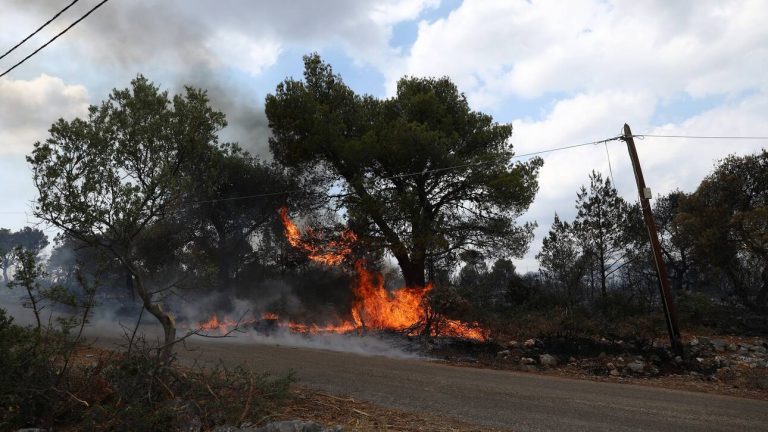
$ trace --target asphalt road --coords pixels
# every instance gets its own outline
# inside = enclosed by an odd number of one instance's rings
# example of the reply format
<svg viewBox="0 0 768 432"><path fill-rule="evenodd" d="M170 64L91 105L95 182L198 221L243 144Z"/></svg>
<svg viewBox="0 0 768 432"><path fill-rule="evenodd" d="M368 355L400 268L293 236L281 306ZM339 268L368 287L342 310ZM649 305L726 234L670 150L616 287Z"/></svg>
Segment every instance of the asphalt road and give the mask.
<svg viewBox="0 0 768 432"><path fill-rule="evenodd" d="M445 415L471 423L489 425L519 431L768 431L768 402L639 386L593 382L502 371L455 367L428 361L395 359L313 349L213 341L193 342L194 351L179 350L179 356L186 361L196 360L207 363L222 361L229 365L248 363L259 369L281 374L291 368L296 371L301 384L327 392L347 395L387 407Z"/></svg>

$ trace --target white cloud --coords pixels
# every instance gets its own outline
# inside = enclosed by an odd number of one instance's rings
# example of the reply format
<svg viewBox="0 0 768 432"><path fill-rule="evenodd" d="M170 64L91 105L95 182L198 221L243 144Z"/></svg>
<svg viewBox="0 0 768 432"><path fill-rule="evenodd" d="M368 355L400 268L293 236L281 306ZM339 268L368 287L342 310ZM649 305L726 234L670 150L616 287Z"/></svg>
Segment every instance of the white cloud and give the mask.
<svg viewBox="0 0 768 432"><path fill-rule="evenodd" d="M396 24L403 21L415 20L424 10L438 7L441 0L396 0L391 2L384 2L372 5L371 11L369 15L372 21L379 24L387 26Z"/></svg>
<svg viewBox="0 0 768 432"><path fill-rule="evenodd" d="M83 85L67 85L59 78L43 74L31 80L13 80L5 78L0 79L0 154L26 154L31 150L34 142L45 138L48 128L59 118L69 118L86 115L89 102L88 92Z"/></svg>
<svg viewBox="0 0 768 432"><path fill-rule="evenodd" d="M633 134L729 136L768 136L768 125L763 120L768 117L768 99L761 93L737 102L728 103L690 117L681 122L655 126L648 125L654 109L654 99L648 94L604 92L597 94L583 94L557 103L551 113L543 120L514 122L515 130L513 142L518 153L569 145L618 135L624 118L633 128ZM524 219L539 221L535 240L528 255L517 263L531 269L536 269L534 256L541 247L541 239L547 234L555 211L568 221L575 217L574 204L578 188L587 182L589 173L594 169L607 177L612 169L616 185L623 197L632 202L637 200L636 186L625 144L621 140L608 143L611 165L610 169L604 145L593 145L543 155L545 163L539 178L540 191ZM695 140L650 137L635 140L646 181L656 197L678 189L692 193L704 177L711 172L716 162L730 154L750 154L768 147L768 140Z"/></svg>
<svg viewBox="0 0 768 432"><path fill-rule="evenodd" d="M466 1L446 18L420 24L418 38L403 63L403 69L392 73L390 83L403 74L426 75L450 75L473 100L491 108L509 94L527 98L553 92L599 91L608 88L649 91L660 97L671 92L684 91L695 97L723 93L734 94L745 90L768 89L768 77L762 71L768 64L768 28L760 23L761 17L768 16L768 2L747 0L684 2L645 2L584 0L564 2L556 1Z"/></svg>
<svg viewBox="0 0 768 432"><path fill-rule="evenodd" d="M212 61L212 67L228 67L239 68L253 75L258 75L276 63L281 50L281 45L275 41L254 39L242 33L228 30L223 30L207 41L206 45L216 57Z"/></svg>

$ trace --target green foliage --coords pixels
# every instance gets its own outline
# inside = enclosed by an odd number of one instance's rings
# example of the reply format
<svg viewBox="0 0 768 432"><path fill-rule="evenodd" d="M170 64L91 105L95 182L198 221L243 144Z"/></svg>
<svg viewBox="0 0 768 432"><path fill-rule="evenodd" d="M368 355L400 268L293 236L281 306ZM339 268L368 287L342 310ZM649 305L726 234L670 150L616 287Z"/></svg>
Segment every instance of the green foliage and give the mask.
<svg viewBox="0 0 768 432"><path fill-rule="evenodd" d="M96 430L125 431L141 430L156 431L176 429L196 419L205 430L224 424L238 424L245 420L258 421L289 397L289 386L294 380L292 373L280 378L273 378L266 374L254 373L251 368L243 366L227 368L222 365L208 369L204 368L186 368L175 365L174 358L159 357L152 347L140 338L130 352L108 360L98 368L98 373L92 379L91 393L92 407L84 411L80 422ZM95 391L94 386L102 387L100 391Z"/></svg>
<svg viewBox="0 0 768 432"><path fill-rule="evenodd" d="M15 250L21 248L30 252L37 254L48 245L48 239L41 230L29 227L25 227L20 230L13 232L5 228L0 228L0 268L2 268L2 275L5 282L9 282L8 270L13 266L17 264Z"/></svg>
<svg viewBox="0 0 768 432"><path fill-rule="evenodd" d="M255 422L271 412L289 397L289 386L294 380L293 373L277 378L254 372L248 367L181 368L173 364L173 359L158 356L156 350L141 341L130 353L100 358L96 363L65 366L75 347L63 332L47 332L42 340L35 331L17 325L0 309L0 389L0 430L11 430L21 427L74 427L79 430L124 431L144 430L149 431L173 430L196 418L206 430L222 424L236 424L246 420Z"/></svg>
<svg viewBox="0 0 768 432"><path fill-rule="evenodd" d="M744 305L758 311L768 310L768 152L764 150L758 154L739 157L731 156L721 161L712 174L705 178L694 193L682 200L680 213L676 219L686 239L691 245L696 259L712 280L723 275L731 285L730 292Z"/></svg>
<svg viewBox="0 0 768 432"><path fill-rule="evenodd" d="M59 228L67 235L88 246L97 248L116 259L128 276L129 283L139 296L144 306L163 326L167 356L176 333L175 321L149 287L150 278L167 272L158 263L158 255L152 256L139 246L149 241L176 249L183 249L185 245L175 234L168 235L169 217L177 211L194 183L188 174L208 166L218 147L218 131L226 125L224 114L211 108L205 91L187 87L184 94L171 97L140 75L131 82L131 89L114 90L107 100L89 108L88 119L60 120L51 127L49 139L42 143L36 143L33 152L27 159L32 167L34 183L39 194L35 207L35 216Z"/></svg>
<svg viewBox="0 0 768 432"><path fill-rule="evenodd" d="M386 247L395 256L409 286L424 285L426 264L452 259L458 251L474 248L488 255L518 255L524 252L531 237L532 225L519 226L514 221L531 203L537 190L537 175L542 163L540 159L512 164L513 151L508 143L512 126L495 123L490 116L471 110L464 96L448 78L404 78L399 81L395 97L384 100L355 94L317 55L305 57L304 81L286 80L266 99L266 112L273 135L270 139L270 147L277 161L306 175L324 172L327 183L340 182L346 190L338 204L346 208L355 231L373 248Z"/></svg>
<svg viewBox="0 0 768 432"><path fill-rule="evenodd" d="M705 294L692 292L683 292L676 295L677 304L680 320L691 326L701 326L706 324L713 319L716 306L710 297Z"/></svg>
<svg viewBox="0 0 768 432"><path fill-rule="evenodd" d="M57 351L61 341L56 337L43 339L38 331L13 324L13 319L6 315L6 310L0 309L0 381L0 430L7 430L19 427L35 425L35 421L51 410L58 396L50 393L50 388L56 379L56 371L50 364L51 355Z"/></svg>
<svg viewBox="0 0 768 432"><path fill-rule="evenodd" d="M621 197L608 179L603 180L601 174L593 171L590 177L590 184L589 189L583 186L577 196L576 206L578 213L573 225L573 230L581 245L586 259L596 273L603 298L607 296L608 278L617 271L627 262L628 248L637 238L638 229L640 222L637 209L632 207Z"/></svg>
<svg viewBox="0 0 768 432"><path fill-rule="evenodd" d="M28 160L32 166L34 182L39 194L35 209L36 216L62 229L68 234L89 243L111 246L125 255L136 237L142 234L144 227L163 218L183 196L189 179L179 175L185 166L204 163L209 157L211 145L217 143L216 133L226 124L223 114L210 108L205 92L188 87L184 96L175 96L172 100L144 77L140 76L131 82L131 89L115 90L100 106L90 106L88 119L60 120L50 127L50 136L45 142L36 144Z"/></svg>
<svg viewBox="0 0 768 432"><path fill-rule="evenodd" d="M581 295L582 278L586 271L585 257L581 252L580 246L573 227L567 222L561 221L556 213L554 221L547 237L543 238L542 249L536 256L541 267L540 271L543 275L555 288L563 293L567 302L572 303Z"/></svg>

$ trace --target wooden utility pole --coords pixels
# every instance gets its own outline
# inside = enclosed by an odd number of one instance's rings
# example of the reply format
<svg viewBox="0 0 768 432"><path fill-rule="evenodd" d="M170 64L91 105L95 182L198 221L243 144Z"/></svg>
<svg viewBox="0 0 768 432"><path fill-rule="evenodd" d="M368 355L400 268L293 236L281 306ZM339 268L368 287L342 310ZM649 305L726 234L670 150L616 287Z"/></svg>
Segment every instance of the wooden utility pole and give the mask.
<svg viewBox="0 0 768 432"><path fill-rule="evenodd" d="M683 356L683 347L680 336L676 306L671 291L667 272L662 253L657 231L650 204L651 194L650 189L646 187L639 160L635 146L632 133L628 124L624 124L624 135L620 138L627 143L629 153L638 189L644 220L649 235L658 277L661 296L672 350L679 355Z"/></svg>

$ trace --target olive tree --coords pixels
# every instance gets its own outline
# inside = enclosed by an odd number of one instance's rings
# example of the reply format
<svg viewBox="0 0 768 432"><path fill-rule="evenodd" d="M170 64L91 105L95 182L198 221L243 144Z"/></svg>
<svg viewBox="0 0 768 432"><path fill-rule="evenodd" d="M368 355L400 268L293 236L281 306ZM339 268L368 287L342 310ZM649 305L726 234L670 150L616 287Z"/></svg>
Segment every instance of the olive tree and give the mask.
<svg viewBox="0 0 768 432"><path fill-rule="evenodd" d="M184 198L188 177L183 175L189 164L203 164L218 144L217 132L226 125L224 114L210 108L206 92L188 87L183 94L171 97L142 76L138 76L128 89L115 90L99 106L90 106L87 119L59 120L51 126L49 139L35 144L33 152L27 159L32 168L34 183L39 194L34 209L35 216L51 224L82 243L107 251L123 266L145 309L159 321L164 330L164 344L160 352L167 356L176 337L175 319L162 300L152 294L151 275L137 250L137 245L149 235L150 227L161 222L178 210Z"/></svg>

